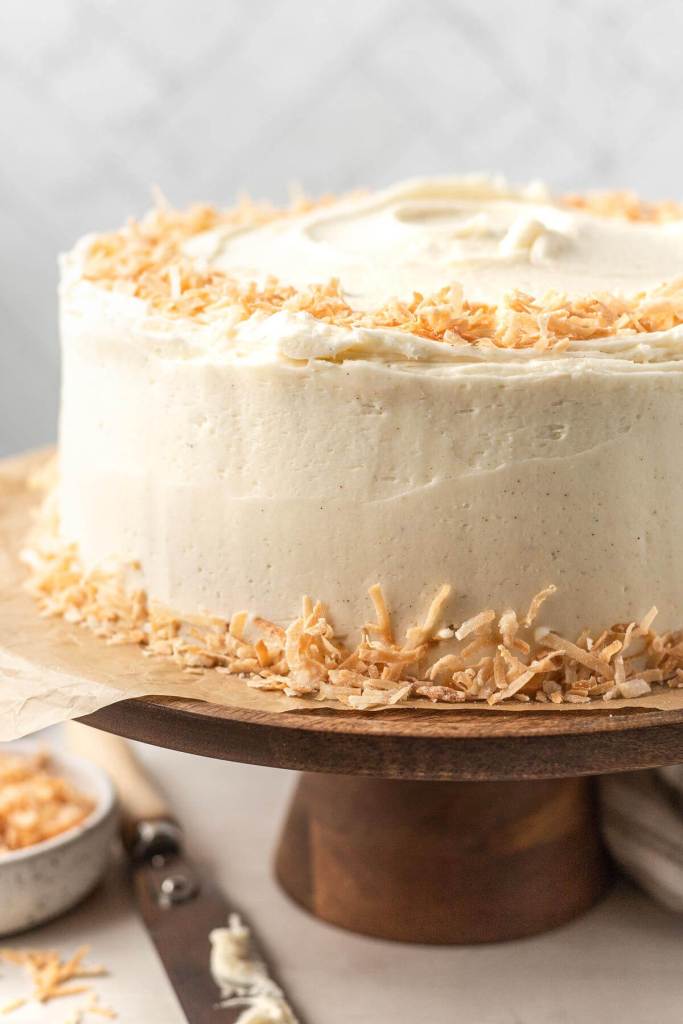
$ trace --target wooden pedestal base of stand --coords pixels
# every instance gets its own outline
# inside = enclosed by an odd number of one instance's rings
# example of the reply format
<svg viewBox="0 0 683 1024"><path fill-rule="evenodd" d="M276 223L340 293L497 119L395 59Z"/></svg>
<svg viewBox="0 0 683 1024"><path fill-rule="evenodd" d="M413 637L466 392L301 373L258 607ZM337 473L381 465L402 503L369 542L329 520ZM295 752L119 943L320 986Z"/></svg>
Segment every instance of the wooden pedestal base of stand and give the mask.
<svg viewBox="0 0 683 1024"><path fill-rule="evenodd" d="M605 890L609 873L597 826L591 779L540 780L516 782L420 782L306 774L301 777L281 838L276 860L276 875L287 893L317 917L346 929L389 940L446 944L477 943L517 938L541 932L567 922L590 907Z"/></svg>
<svg viewBox="0 0 683 1024"><path fill-rule="evenodd" d="M592 775L683 762L683 709L552 713L406 711L366 714L328 711L273 714L214 706L195 701L147 698L120 702L88 716L86 723L132 738L206 756L304 771L286 822L276 859L277 878L288 893L316 916L350 930L388 939L442 944L496 941L531 935L561 925L589 908L607 887L608 870L596 823Z"/></svg>

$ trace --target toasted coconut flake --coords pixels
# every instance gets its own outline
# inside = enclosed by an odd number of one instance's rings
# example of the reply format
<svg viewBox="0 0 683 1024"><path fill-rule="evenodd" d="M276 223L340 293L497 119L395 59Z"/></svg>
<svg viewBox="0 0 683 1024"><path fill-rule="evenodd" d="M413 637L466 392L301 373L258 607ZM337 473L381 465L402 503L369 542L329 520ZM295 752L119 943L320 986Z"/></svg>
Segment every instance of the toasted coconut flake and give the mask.
<svg viewBox="0 0 683 1024"><path fill-rule="evenodd" d="M359 648L359 652L362 659L366 664L381 664L389 666L411 665L419 661L426 651L426 645L417 648L393 648L381 645L371 646L365 646L361 644Z"/></svg>
<svg viewBox="0 0 683 1024"><path fill-rule="evenodd" d="M609 663L612 657L622 649L622 643L619 639L614 641L601 649L599 655L602 659Z"/></svg>
<svg viewBox="0 0 683 1024"><path fill-rule="evenodd" d="M499 651L495 656L493 662L494 683L499 691L502 691L506 689L508 684L507 679L507 673L505 659Z"/></svg>
<svg viewBox="0 0 683 1024"><path fill-rule="evenodd" d="M358 710L363 710L388 706L389 703L387 690L377 690L370 687L366 687L361 695L350 695L346 699L349 706Z"/></svg>
<svg viewBox="0 0 683 1024"><path fill-rule="evenodd" d="M355 687L338 685L323 682L320 686L318 697L319 700L327 700L344 702L344 698L353 695L359 695L360 689Z"/></svg>
<svg viewBox="0 0 683 1024"><path fill-rule="evenodd" d="M616 688L621 696L626 699L630 699L643 696L651 692L651 685L641 677L637 678L630 678L616 685Z"/></svg>
<svg viewBox="0 0 683 1024"><path fill-rule="evenodd" d="M242 611L233 615L230 620L229 627L230 634L237 639L242 639L245 627L248 620L249 614L247 611Z"/></svg>
<svg viewBox="0 0 683 1024"><path fill-rule="evenodd" d="M573 660L606 678L612 679L615 671L598 656L586 651L569 641L551 632L544 637L543 645L570 656Z"/></svg>
<svg viewBox="0 0 683 1024"><path fill-rule="evenodd" d="M496 614L492 608L479 613L465 621L461 625L455 632L456 639L462 640L474 633L478 632L495 620Z"/></svg>
<svg viewBox="0 0 683 1024"><path fill-rule="evenodd" d="M431 604L421 627L414 627L408 630L406 636L406 642L412 646L419 647L427 641L433 639L436 628L444 606L450 596L452 589L449 584L443 584Z"/></svg>
<svg viewBox="0 0 683 1024"><path fill-rule="evenodd" d="M495 639L488 631L483 635L476 637L462 648L461 653L461 657L466 660L472 659L474 655L485 649L490 647Z"/></svg>
<svg viewBox="0 0 683 1024"><path fill-rule="evenodd" d="M658 613L658 610L656 606L652 606L648 612L639 623L639 632L642 634L647 634L650 630L653 623Z"/></svg>
<svg viewBox="0 0 683 1024"><path fill-rule="evenodd" d="M368 624L364 628L370 632L376 632L389 644L393 644L394 640L390 616L386 604L382 589L380 583L375 583L368 591L374 606L377 619L377 624Z"/></svg>
<svg viewBox="0 0 683 1024"><path fill-rule="evenodd" d="M665 673L660 669L643 669L638 674L639 678L649 683L660 683L666 680Z"/></svg>
<svg viewBox="0 0 683 1024"><path fill-rule="evenodd" d="M519 625L516 613L513 609L507 609L500 617L498 624L498 630L502 638L503 644L507 647L511 647L515 640L519 627Z"/></svg>
<svg viewBox="0 0 683 1024"><path fill-rule="evenodd" d="M617 687L625 681L625 668L623 655L618 655L614 661L614 682Z"/></svg>
<svg viewBox="0 0 683 1024"><path fill-rule="evenodd" d="M416 696L422 696L433 702L457 703L466 700L466 694L461 691L444 686L434 685L417 685L414 691Z"/></svg>
<svg viewBox="0 0 683 1024"><path fill-rule="evenodd" d="M535 670L529 669L522 672L502 691L498 691L492 694L488 699L489 703L495 703L499 701L508 699L518 694L531 680L535 674Z"/></svg>
<svg viewBox="0 0 683 1024"><path fill-rule="evenodd" d="M444 656L432 665L427 674L428 679L433 680L437 680L439 676L445 673L452 673L464 667L462 656L458 655L450 654Z"/></svg>
<svg viewBox="0 0 683 1024"><path fill-rule="evenodd" d="M408 683L396 688L388 694L387 701L388 705L393 706L409 698L413 688L413 683Z"/></svg>
<svg viewBox="0 0 683 1024"><path fill-rule="evenodd" d="M528 610L524 618L524 624L527 628L532 625L536 619L541 608L545 601L551 596L556 593L557 589L555 585L549 585L535 595L531 602Z"/></svg>

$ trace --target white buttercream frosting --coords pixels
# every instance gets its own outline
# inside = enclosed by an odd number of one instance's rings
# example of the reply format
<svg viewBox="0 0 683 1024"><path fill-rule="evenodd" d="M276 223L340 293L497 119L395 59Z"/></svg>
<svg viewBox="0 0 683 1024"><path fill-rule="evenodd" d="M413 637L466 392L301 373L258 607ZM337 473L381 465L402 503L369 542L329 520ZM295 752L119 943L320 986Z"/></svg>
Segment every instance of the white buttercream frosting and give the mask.
<svg viewBox="0 0 683 1024"><path fill-rule="evenodd" d="M441 582L453 583L453 619L493 606L523 607L542 586L554 582L560 589L547 611L554 627L569 632L637 617L656 601L663 627L680 625L683 605L683 555L678 518L683 499L678 449L683 431L682 328L574 342L562 353L444 343L390 328L341 327L287 309L237 322L230 310L206 323L162 316L140 300L82 280L84 243L64 260L62 295L63 392L61 426L61 514L64 533L78 542L89 565L108 557L140 560L149 594L173 608L230 614L244 607L285 624L295 617L304 592L325 600L339 632L356 630L368 618L367 587L380 579L400 630L418 619ZM515 192L502 183L479 180L415 182L252 229L218 229L193 238L184 247L200 265L218 267L246 281L273 275L298 287L337 276L348 302L359 310L459 281L471 297L494 302L511 287L539 295L550 289L579 295L604 290L630 295L679 276L683 267L683 226L602 218L556 205L538 188Z"/></svg>
<svg viewBox="0 0 683 1024"><path fill-rule="evenodd" d="M470 299L495 303L512 288L538 296L553 288L574 295L603 291L629 293L654 286L680 274L683 263L683 220L657 224L614 218L599 218L578 210L560 207L540 188L514 191L503 183L488 179L416 180L381 192L313 210L304 216L271 223L251 230L219 229L193 239L186 247L196 256L246 281L263 279L267 273L299 287L338 276L349 304L357 309L373 309L396 297L409 298L415 290L429 294L454 281L459 282Z"/></svg>

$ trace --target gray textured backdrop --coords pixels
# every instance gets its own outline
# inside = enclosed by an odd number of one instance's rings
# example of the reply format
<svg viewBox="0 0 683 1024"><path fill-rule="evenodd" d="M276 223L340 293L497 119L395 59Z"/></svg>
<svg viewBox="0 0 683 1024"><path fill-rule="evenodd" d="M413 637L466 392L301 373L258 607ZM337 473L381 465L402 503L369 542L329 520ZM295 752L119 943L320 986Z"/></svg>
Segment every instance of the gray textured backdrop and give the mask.
<svg viewBox="0 0 683 1024"><path fill-rule="evenodd" d="M517 180L541 176L557 188L627 185L654 196L683 196L679 170L683 153L681 130L683 3L669 0L335 0L0 0L0 454L42 442L54 436L58 377L55 255L86 230L113 226L145 208L153 181L177 203L203 198L225 203L243 187L259 196L282 198L288 182L297 181L312 192L383 183L415 173L495 169Z"/></svg>

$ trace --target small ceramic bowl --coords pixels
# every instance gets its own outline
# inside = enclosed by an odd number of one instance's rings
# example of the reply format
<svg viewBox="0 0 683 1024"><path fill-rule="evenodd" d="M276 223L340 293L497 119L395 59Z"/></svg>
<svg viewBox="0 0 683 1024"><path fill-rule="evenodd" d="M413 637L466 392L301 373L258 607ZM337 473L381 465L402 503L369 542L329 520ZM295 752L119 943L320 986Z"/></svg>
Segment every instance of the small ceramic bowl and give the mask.
<svg viewBox="0 0 683 1024"><path fill-rule="evenodd" d="M51 768L93 799L96 805L88 817L79 825L53 838L19 850L0 854L0 937L30 928L55 917L75 905L93 889L104 874L117 824L117 809L113 787L107 775L97 766L87 760L58 751L51 751ZM11 743L5 747L12 753L29 754L35 751L35 746Z"/></svg>

